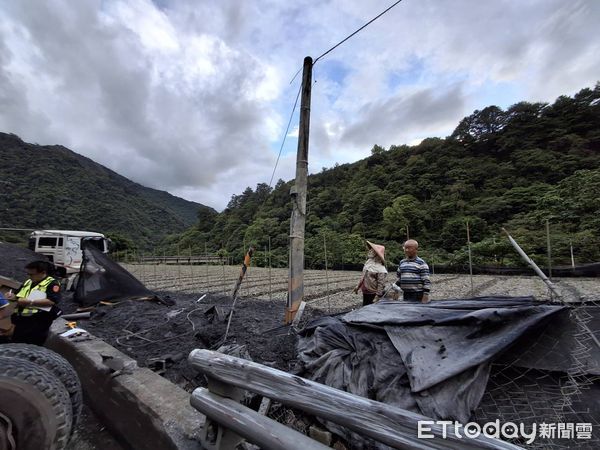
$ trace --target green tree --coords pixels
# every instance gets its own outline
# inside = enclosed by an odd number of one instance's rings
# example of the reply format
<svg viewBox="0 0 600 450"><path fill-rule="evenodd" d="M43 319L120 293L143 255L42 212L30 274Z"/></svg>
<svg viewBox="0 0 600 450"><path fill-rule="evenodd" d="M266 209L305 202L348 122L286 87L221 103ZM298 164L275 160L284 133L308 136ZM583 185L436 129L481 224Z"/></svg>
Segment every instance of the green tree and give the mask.
<svg viewBox="0 0 600 450"><path fill-rule="evenodd" d="M422 225L423 215L421 203L412 195L403 195L396 198L391 205L383 210L383 227L387 238L398 238L398 236L405 236L407 226L411 234L415 234L419 232Z"/></svg>

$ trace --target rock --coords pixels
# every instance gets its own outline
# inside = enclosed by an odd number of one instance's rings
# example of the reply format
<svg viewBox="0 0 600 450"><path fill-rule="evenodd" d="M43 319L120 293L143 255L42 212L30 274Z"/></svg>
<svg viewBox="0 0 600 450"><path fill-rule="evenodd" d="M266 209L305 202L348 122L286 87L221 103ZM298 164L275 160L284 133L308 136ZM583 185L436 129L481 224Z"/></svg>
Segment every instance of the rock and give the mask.
<svg viewBox="0 0 600 450"><path fill-rule="evenodd" d="M325 445L330 446L332 439L332 434L329 432L319 427L313 425L309 429L309 436L313 439L317 440Z"/></svg>

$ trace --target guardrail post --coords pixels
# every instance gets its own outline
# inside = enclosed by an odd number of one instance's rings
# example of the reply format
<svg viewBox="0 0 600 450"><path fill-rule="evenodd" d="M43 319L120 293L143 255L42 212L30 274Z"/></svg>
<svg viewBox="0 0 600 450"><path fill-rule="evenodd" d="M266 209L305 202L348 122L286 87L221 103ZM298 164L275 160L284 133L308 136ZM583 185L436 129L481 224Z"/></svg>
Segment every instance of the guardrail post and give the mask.
<svg viewBox="0 0 600 450"><path fill-rule="evenodd" d="M218 423L207 417L201 433L201 438L203 446L210 450L223 450L236 448L244 439L230 429L222 426ZM244 391L240 389L210 377L208 377L208 391L222 397L231 399L239 403L244 398Z"/></svg>

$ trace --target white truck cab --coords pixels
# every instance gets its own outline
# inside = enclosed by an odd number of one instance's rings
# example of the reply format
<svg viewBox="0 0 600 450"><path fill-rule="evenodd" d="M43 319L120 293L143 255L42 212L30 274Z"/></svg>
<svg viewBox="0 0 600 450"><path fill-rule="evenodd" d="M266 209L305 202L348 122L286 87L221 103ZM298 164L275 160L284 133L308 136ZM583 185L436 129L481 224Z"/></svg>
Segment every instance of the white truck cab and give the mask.
<svg viewBox="0 0 600 450"><path fill-rule="evenodd" d="M85 238L94 238L90 242L97 247L104 253L108 253L109 249L109 240L101 233L85 231L61 230L36 230L31 233L29 240L29 249L36 252L47 256L63 277L79 272L81 267L82 259L81 241Z"/></svg>

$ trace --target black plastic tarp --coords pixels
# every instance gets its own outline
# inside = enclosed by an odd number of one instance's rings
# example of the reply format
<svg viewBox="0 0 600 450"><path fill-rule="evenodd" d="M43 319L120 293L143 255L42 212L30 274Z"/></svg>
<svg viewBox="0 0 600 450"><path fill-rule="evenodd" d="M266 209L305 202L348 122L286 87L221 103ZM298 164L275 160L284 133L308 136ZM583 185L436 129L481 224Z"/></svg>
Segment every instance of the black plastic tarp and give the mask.
<svg viewBox="0 0 600 450"><path fill-rule="evenodd" d="M75 302L83 306L91 306L103 301L120 300L142 298L160 300L153 292L149 290L129 272L102 252L87 239L83 239L82 243L83 261L76 285L74 297Z"/></svg>
<svg viewBox="0 0 600 450"><path fill-rule="evenodd" d="M466 423L481 400L487 384L491 362L527 331L543 324L566 307L536 302L533 297L482 297L472 299L435 301L428 304L412 303L397 301L384 301L358 309L338 318L325 317L312 322L302 331L298 344L300 375L336 388L422 414L437 420L456 420ZM326 423L331 430L348 438L358 445L363 439L334 424Z"/></svg>

